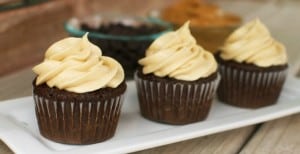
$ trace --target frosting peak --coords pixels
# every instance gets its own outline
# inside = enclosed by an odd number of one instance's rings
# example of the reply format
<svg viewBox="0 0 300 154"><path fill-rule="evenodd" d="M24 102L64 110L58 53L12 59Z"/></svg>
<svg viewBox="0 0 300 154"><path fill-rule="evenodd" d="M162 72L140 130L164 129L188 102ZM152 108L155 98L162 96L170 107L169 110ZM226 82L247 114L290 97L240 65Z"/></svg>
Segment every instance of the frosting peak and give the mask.
<svg viewBox="0 0 300 154"><path fill-rule="evenodd" d="M124 72L120 64L115 60L111 58L103 56L100 48L89 42L86 34L81 38L76 38L72 37L64 39L53 44L49 48L46 52L44 61L32 69L38 75L36 80L36 84L39 85L45 83L50 87L55 87L66 90L71 92L82 93L89 92L97 90L101 88L108 87L114 88L118 86L124 79Z"/></svg>
<svg viewBox="0 0 300 154"><path fill-rule="evenodd" d="M225 42L224 46L222 48L221 57L226 60L234 60L238 62L242 62L251 63L261 67L268 67L274 65L281 65L287 63L287 57L286 53L285 48L282 44L273 39L269 31L263 23L261 23L259 19L255 19L241 27L235 31L229 36Z"/></svg>
<svg viewBox="0 0 300 154"><path fill-rule="evenodd" d="M161 36L154 41L150 46L146 52L146 57L140 60L139 59L139 64L143 65L143 73L148 74L152 73L160 77L164 77L166 76L180 80L188 81L192 81L197 80L201 78L207 77L216 71L217 67L217 64L213 56L210 52L204 50L203 48L196 44L196 40L191 34L189 27L189 22L187 22L176 31L166 33Z"/></svg>

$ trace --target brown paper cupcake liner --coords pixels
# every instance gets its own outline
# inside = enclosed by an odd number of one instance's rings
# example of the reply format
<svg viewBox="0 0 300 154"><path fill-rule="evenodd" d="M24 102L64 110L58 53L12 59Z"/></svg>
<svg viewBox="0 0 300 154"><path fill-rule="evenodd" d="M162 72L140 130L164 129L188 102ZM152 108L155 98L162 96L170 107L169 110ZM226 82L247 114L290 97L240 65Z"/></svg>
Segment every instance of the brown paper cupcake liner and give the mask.
<svg viewBox="0 0 300 154"><path fill-rule="evenodd" d="M225 64L220 64L219 71L222 77L221 81L218 88L217 93L219 100L231 105L240 107L251 108L257 108L270 105L275 103L279 96L286 77L287 71L286 67L282 67L276 70L275 69L269 70L261 70L249 69L241 67L232 67Z"/></svg>
<svg viewBox="0 0 300 154"><path fill-rule="evenodd" d="M136 71L135 77L138 94L139 103L141 114L146 118L154 121L171 124L186 124L195 122L200 121L206 119L211 107L212 101L214 97L218 82L217 74L213 78L211 76L212 80L206 81L200 84L199 83L179 82L174 83L173 81L161 81L146 79L139 76Z"/></svg>
<svg viewBox="0 0 300 154"><path fill-rule="evenodd" d="M56 142L64 143L69 144L88 144L100 142L106 140L110 138L114 135L117 125L120 114L122 103L124 98L124 94L102 101L78 102L74 101L58 101L54 99L48 98L34 94L35 106L36 115L39 127L40 133L45 137Z"/></svg>

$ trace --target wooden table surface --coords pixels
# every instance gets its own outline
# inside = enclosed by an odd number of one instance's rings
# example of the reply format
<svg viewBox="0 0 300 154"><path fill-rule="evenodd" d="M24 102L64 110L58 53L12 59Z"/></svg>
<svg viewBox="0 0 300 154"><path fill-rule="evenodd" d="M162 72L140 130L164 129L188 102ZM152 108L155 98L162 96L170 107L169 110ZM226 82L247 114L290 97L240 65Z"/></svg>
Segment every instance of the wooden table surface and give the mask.
<svg viewBox="0 0 300 154"><path fill-rule="evenodd" d="M299 133L300 127L300 114L296 114L290 116L263 123L236 129L224 132L198 138L181 142L163 146L136 152L137 154L152 153L187 153L204 154L217 153L228 154L239 153L248 154L257 153L288 154L292 153L296 154L300 154L300 137ZM248 20L257 16L261 17L268 26L272 34L286 45L289 57L290 69L291 73L299 75L300 62L299 61L300 56L299 47L299 30L300 24L299 20L300 8L299 2L294 1L288 4L278 6L269 4L264 7L256 7L256 14L251 7L246 9L240 8L235 8L236 11L243 15L245 20ZM32 95L31 94L31 82L34 76L31 70L31 66L16 72L0 77L0 101L3 100ZM4 143L0 141L0 154L8 154L13 153ZM229 7L228 5L223 5L224 8ZM282 3L283 0L277 2ZM292 22L291 25L287 23ZM268 13L265 13L266 9Z"/></svg>

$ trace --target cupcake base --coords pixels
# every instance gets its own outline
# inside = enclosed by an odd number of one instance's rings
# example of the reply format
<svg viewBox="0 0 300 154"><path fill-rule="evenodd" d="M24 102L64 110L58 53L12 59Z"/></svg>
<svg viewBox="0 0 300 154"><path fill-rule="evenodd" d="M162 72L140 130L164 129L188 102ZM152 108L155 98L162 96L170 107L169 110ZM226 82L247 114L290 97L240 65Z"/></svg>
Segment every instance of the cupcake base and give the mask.
<svg viewBox="0 0 300 154"><path fill-rule="evenodd" d="M135 77L138 93L139 104L141 113L145 118L158 122L170 124L179 125L191 123L199 121L206 119L209 112L216 89L218 83L217 76L217 72L208 77L204 79L200 79L192 82L173 79L167 77L161 78L156 76L152 74L146 75L143 74L141 68L136 72Z"/></svg>
<svg viewBox="0 0 300 154"><path fill-rule="evenodd" d="M91 144L100 142L111 138L115 133L118 121L126 87L125 81L116 88L105 88L92 92L80 94L57 89L58 88L51 88L44 84L37 86L33 83L33 91L35 103L35 108L39 129L42 136L56 142L67 144Z"/></svg>
<svg viewBox="0 0 300 154"><path fill-rule="evenodd" d="M220 84L218 88L217 93L219 100L228 104L235 106L247 108L257 108L267 106L276 103L281 91L286 77L287 71L287 65L275 66L266 67L266 68L256 66L252 64L240 63L231 60L227 61L221 59L217 54L216 58L219 64L220 64L219 71L222 77Z"/></svg>

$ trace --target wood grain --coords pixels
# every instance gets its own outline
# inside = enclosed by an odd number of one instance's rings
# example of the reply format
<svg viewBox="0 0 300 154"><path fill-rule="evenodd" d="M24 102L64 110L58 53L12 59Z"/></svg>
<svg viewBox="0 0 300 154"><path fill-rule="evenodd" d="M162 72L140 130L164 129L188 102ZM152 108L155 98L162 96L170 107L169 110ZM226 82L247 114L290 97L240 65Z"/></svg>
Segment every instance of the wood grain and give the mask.
<svg viewBox="0 0 300 154"><path fill-rule="evenodd" d="M0 70L0 76L21 69L25 67L33 64L41 60L47 47L52 43L57 40L67 35L64 30L63 24L71 15L71 8L66 1L53 1L41 4L30 7L19 9L12 11L4 12L0 14L0 59L1 63Z"/></svg>
<svg viewBox="0 0 300 154"><path fill-rule="evenodd" d="M254 154L252 153L259 154L299 154L300 152L300 141L299 132L298 134L300 127L300 114L295 115L287 117L272 121L265 124L262 127L251 139L246 146L241 152L243 154Z"/></svg>
<svg viewBox="0 0 300 154"><path fill-rule="evenodd" d="M0 91L0 100L12 99L13 98L28 96L32 94L32 84L31 84L34 77L34 73L31 71L31 67L27 67L29 68L23 70L16 73L11 74L7 76L0 78L0 86L1 84Z"/></svg>
<svg viewBox="0 0 300 154"><path fill-rule="evenodd" d="M144 1L138 0L116 0L112 1L102 0L90 0L87 4L86 0L75 0L74 9L75 7L76 16L81 17L83 17L87 15L98 13L108 12L112 12L130 15L134 15L143 16L148 15L148 13L154 10L159 10L174 2L176 2L176 0L142 0Z"/></svg>

